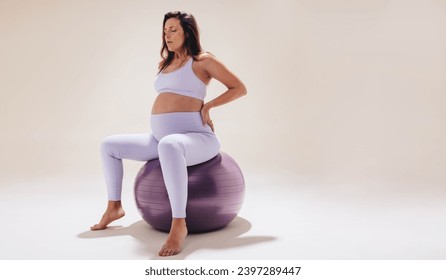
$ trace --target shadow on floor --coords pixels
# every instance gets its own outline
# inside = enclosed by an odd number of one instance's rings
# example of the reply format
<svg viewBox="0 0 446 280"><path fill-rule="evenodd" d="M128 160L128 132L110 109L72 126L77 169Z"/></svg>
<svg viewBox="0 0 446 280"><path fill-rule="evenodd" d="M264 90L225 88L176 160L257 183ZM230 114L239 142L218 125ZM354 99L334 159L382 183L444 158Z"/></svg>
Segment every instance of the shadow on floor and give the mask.
<svg viewBox="0 0 446 280"><path fill-rule="evenodd" d="M154 229L142 220L134 223L127 227L111 226L105 230L99 231L88 231L78 234L78 238L102 238L118 236L131 236L139 241L141 245L138 250L141 255L150 256L150 259L186 259L187 256L198 250L205 249L210 249L221 250L251 245L264 242L273 241L277 237L269 236L250 236L242 237L241 235L247 233L251 227L251 223L245 219L237 216L229 225L222 229L207 233L193 234L189 234L184 243L182 252L177 255L169 257L159 257L158 252L167 237L167 233L161 232Z"/></svg>

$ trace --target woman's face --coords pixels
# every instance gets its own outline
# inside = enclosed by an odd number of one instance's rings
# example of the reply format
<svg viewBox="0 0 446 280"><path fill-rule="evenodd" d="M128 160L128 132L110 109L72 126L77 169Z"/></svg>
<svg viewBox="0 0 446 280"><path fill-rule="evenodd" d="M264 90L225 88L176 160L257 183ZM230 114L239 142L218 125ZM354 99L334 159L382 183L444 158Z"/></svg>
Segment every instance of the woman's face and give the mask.
<svg viewBox="0 0 446 280"><path fill-rule="evenodd" d="M165 22L164 29L164 36L167 46L168 50L172 52L176 52L181 50L183 46L184 40L184 32L182 26L181 28L180 20L176 18L170 18Z"/></svg>

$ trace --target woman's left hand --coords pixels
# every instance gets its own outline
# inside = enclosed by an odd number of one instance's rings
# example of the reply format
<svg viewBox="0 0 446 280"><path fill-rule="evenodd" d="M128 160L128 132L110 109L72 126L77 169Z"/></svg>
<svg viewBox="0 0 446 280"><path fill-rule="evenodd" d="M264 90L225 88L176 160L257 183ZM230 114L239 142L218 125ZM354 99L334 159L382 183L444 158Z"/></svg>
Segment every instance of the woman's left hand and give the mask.
<svg viewBox="0 0 446 280"><path fill-rule="evenodd" d="M201 114L202 119L203 123L203 126L207 124L211 127L211 128L214 133L214 126L211 118L210 117L210 113L209 115L210 108L204 104L200 112Z"/></svg>

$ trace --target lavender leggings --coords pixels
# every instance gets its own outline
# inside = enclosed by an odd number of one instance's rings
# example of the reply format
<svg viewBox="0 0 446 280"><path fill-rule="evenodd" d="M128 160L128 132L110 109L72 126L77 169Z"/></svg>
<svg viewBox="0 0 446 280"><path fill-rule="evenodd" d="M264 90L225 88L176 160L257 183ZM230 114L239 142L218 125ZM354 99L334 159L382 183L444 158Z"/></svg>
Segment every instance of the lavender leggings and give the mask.
<svg viewBox="0 0 446 280"><path fill-rule="evenodd" d="M174 218L186 218L187 188L187 167L207 161L217 155L220 149L220 141L208 125L203 126L200 112L174 112L176 113L156 114L152 115L150 120L152 133L111 135L105 138L101 146L104 174L109 200L116 201L121 200L123 173L122 159L128 159L142 161L146 161L159 158Z"/></svg>

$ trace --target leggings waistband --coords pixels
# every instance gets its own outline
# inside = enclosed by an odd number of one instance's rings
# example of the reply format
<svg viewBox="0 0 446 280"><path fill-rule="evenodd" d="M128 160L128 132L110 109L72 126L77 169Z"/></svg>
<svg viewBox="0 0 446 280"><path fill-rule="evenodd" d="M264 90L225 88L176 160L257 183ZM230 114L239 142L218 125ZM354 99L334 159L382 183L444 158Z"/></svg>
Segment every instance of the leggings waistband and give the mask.
<svg viewBox="0 0 446 280"><path fill-rule="evenodd" d="M173 113L152 114L150 120L151 129L153 134L158 141L162 138L170 134L202 133L206 133L213 134L212 130L207 124L203 125L202 121L201 112L171 112Z"/></svg>

